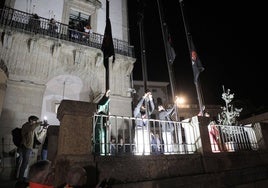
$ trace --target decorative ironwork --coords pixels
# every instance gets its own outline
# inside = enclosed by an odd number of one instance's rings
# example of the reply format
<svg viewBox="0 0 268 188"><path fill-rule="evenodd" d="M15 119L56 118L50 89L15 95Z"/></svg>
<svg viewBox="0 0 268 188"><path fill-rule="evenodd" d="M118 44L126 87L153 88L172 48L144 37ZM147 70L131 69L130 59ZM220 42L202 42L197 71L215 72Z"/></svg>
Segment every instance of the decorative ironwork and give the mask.
<svg viewBox="0 0 268 188"><path fill-rule="evenodd" d="M2 26L6 30L18 30L22 32L31 33L47 36L80 44L100 49L103 39L103 35L96 33L92 33L88 34L75 30L69 25L58 22L55 22L55 28L58 28L54 30L49 29L50 24L50 19L45 18L41 17L18 10L7 7L2 8L4 9L0 9L0 27ZM115 50L115 53L120 54L125 56L134 57L134 47L129 45L128 42L113 38L113 42Z"/></svg>
<svg viewBox="0 0 268 188"><path fill-rule="evenodd" d="M234 108L232 104L230 104L232 101L235 95L230 93L230 89L227 89L227 92L225 92L224 87L223 85L223 91L222 98L225 102L226 105L223 107L221 107L222 111L219 115L218 113L218 123L222 125L237 125L237 120L236 118L240 116L240 112L242 111L242 108L238 109L239 108Z"/></svg>

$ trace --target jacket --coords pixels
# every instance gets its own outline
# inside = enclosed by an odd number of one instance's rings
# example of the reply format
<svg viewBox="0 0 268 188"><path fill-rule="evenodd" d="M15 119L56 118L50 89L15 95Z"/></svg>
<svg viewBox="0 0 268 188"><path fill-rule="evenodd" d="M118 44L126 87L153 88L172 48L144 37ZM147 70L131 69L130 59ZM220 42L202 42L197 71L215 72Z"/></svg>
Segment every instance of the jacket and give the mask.
<svg viewBox="0 0 268 188"><path fill-rule="evenodd" d="M134 110L134 117L137 118L142 118L141 112L140 110L144 101L148 103L148 107L147 112L148 110L148 115L149 117L145 117L149 119L155 108L155 107L154 103L152 99L150 99L146 101L145 100L145 98L142 98L137 105ZM147 126L148 122L148 120L144 119L145 120L137 119L134 121L136 122L136 126L140 127L145 126Z"/></svg>
<svg viewBox="0 0 268 188"><path fill-rule="evenodd" d="M160 111L159 116L159 120L166 121L172 121L170 117L170 114L173 113L174 109L175 111L175 106L174 104L173 108L165 110ZM170 122L161 122L162 131L165 132L170 132L174 131L174 124Z"/></svg>
<svg viewBox="0 0 268 188"><path fill-rule="evenodd" d="M32 124L29 122L27 122L23 124L22 129L22 145L27 148L29 149L33 149L34 137L35 133L35 129L39 126L40 126L41 122L36 123Z"/></svg>

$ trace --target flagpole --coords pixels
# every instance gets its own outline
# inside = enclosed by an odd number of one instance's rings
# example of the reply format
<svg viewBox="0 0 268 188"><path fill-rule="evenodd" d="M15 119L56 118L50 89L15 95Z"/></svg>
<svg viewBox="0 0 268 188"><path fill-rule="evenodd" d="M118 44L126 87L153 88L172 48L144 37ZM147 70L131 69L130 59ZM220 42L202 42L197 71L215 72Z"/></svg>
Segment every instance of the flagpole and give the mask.
<svg viewBox="0 0 268 188"><path fill-rule="evenodd" d="M141 56L142 70L143 76L144 88L144 92L148 91L147 90L147 80L148 82L147 74L147 70L146 53L145 47L144 32L143 22L144 16L144 7L143 0L141 0L138 14L138 22L140 38L141 52Z"/></svg>
<svg viewBox="0 0 268 188"><path fill-rule="evenodd" d="M169 73L170 82L171 86L172 96L173 100L175 100L175 94L174 94L176 90L175 85L175 81L173 71L173 62L175 59L175 53L172 48L171 44L166 40L169 40L169 33L167 25L165 21L164 20L164 16L162 8L162 3L161 5L162 0L157 0L158 7L159 13L160 21L162 32L163 39L165 50L167 65ZM179 151L182 152L184 151L183 146L182 133L182 129L181 124L177 124L179 125L177 127L176 125L178 137L177 135L175 142L179 144ZM175 109L176 117L176 121L178 121L178 108L177 104Z"/></svg>
<svg viewBox="0 0 268 188"><path fill-rule="evenodd" d="M105 56L104 61L104 65L106 69L106 91L108 91L110 87L109 84L109 56L107 59ZM106 23L109 18L109 0L106 0Z"/></svg>
<svg viewBox="0 0 268 188"><path fill-rule="evenodd" d="M190 53L190 58L192 62L191 49L189 37L191 37L191 35L188 28L186 24L183 8L183 0L179 0L180 4L181 12L183 20L185 32L186 33L186 37L189 51ZM200 112L200 113L203 117L203 110L204 112L203 106L203 102L201 96L201 91L200 84L198 80L198 79L193 83L195 84L198 100Z"/></svg>
<svg viewBox="0 0 268 188"><path fill-rule="evenodd" d="M165 51L166 58L168 70L171 87L172 99L175 100L175 93L176 91L174 75L173 66L173 62L175 58L175 53L170 45L168 45L168 41L166 41L170 39L168 37L169 33L168 28L166 22L164 21L164 17L162 7L161 0L157 0L159 14L161 27L163 39ZM176 122L178 119L178 112L177 107L175 111L176 115Z"/></svg>

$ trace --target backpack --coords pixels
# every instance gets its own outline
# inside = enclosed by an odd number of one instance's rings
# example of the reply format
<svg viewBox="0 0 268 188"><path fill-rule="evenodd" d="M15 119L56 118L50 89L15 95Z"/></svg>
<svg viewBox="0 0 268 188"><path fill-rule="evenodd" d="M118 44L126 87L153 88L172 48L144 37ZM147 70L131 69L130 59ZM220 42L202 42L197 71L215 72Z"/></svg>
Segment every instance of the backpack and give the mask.
<svg viewBox="0 0 268 188"><path fill-rule="evenodd" d="M22 128L19 128L17 127L15 128L11 131L12 135L12 140L15 146L20 147L22 142L22 136L21 131L22 133Z"/></svg>

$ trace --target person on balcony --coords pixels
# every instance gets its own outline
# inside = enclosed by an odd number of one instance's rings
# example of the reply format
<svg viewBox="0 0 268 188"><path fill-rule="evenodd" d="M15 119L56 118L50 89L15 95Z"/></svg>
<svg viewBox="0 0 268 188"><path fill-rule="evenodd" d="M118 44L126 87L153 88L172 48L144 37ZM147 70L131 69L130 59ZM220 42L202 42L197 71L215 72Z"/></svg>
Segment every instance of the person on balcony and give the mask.
<svg viewBox="0 0 268 188"><path fill-rule="evenodd" d="M135 153L138 155L146 154L150 154L150 145L151 147L150 140L150 132L149 119L155 108L155 107L152 95L150 91L147 91L144 95L140 100L134 110L135 124L135 136L134 140L135 144Z"/></svg>
<svg viewBox="0 0 268 188"><path fill-rule="evenodd" d="M51 35L55 35L57 32L58 26L56 24L56 20L53 18L51 18L49 22L48 28Z"/></svg>
<svg viewBox="0 0 268 188"><path fill-rule="evenodd" d="M92 34L92 29L90 25L91 24L86 24L84 27L84 32L83 36L82 36L84 40L88 42L91 32Z"/></svg>
<svg viewBox="0 0 268 188"><path fill-rule="evenodd" d="M31 18L30 16L29 23L28 22L30 30L36 33L38 33L40 29L40 19L38 15L37 14L33 14Z"/></svg>

